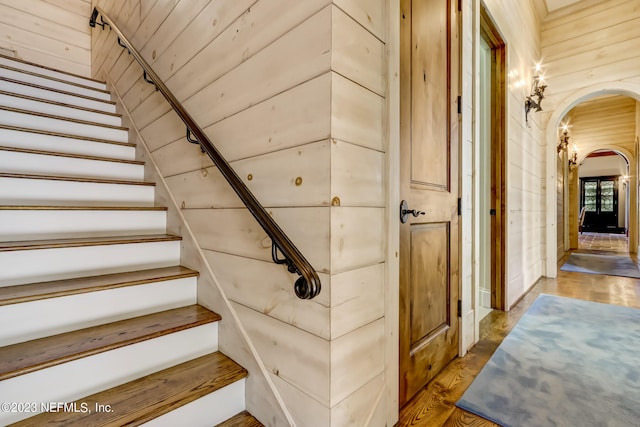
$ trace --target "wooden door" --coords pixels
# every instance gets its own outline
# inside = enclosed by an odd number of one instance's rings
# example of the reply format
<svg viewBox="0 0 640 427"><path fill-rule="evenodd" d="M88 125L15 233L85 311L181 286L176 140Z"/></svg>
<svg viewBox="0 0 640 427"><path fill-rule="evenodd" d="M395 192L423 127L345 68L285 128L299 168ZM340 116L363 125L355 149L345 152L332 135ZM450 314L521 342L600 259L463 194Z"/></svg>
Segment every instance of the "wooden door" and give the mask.
<svg viewBox="0 0 640 427"><path fill-rule="evenodd" d="M408 202L409 209L427 212L417 217L411 216L400 226L400 405L404 404L458 354L458 315L459 271L458 267L459 235L458 227L459 145L457 103L459 83L457 3L445 0L401 0L401 37L400 41L401 101L401 197Z"/></svg>

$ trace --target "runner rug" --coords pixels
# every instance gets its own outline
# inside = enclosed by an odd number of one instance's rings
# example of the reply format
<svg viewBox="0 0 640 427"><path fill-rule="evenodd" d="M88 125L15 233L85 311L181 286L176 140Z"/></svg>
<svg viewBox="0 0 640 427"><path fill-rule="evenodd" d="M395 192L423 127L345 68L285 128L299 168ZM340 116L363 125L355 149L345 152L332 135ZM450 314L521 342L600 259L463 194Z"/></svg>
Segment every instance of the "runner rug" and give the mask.
<svg viewBox="0 0 640 427"><path fill-rule="evenodd" d="M564 271L579 272L593 274L599 274L637 278L640 278L640 271L628 256L572 253L560 269Z"/></svg>
<svg viewBox="0 0 640 427"><path fill-rule="evenodd" d="M640 309L603 304L541 294L501 344L457 404L458 407L507 427L577 427L597 426L618 427L640 426Z"/></svg>

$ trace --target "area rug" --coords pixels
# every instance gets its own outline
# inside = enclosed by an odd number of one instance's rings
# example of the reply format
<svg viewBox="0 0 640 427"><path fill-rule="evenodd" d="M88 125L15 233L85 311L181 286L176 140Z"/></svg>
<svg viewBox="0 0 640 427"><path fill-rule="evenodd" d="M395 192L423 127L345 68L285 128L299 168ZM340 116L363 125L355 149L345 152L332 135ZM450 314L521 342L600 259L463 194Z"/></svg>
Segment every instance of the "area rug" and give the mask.
<svg viewBox="0 0 640 427"><path fill-rule="evenodd" d="M594 426L619 427L640 426L640 310L541 294L501 344L456 405L461 408L506 427L583 427Z"/></svg>
<svg viewBox="0 0 640 427"><path fill-rule="evenodd" d="M564 271L588 273L591 274L599 274L637 278L640 278L640 271L629 257L629 256L590 254L576 253L572 253L560 269Z"/></svg>

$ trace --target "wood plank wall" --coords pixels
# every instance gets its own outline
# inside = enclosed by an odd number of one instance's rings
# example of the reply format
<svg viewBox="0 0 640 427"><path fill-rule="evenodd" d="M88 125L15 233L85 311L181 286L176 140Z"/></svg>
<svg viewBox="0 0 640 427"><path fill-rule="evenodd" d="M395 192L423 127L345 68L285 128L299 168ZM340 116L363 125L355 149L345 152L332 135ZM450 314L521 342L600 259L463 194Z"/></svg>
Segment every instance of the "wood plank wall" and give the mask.
<svg viewBox="0 0 640 427"><path fill-rule="evenodd" d="M545 110L551 112L563 100L579 90L595 85L616 81L640 83L640 3L636 0L585 0L574 5L554 11L547 16L542 26L542 52L548 84Z"/></svg>
<svg viewBox="0 0 640 427"><path fill-rule="evenodd" d="M28 61L84 76L91 76L91 40L89 22L91 7L90 0L0 0L0 52Z"/></svg>
<svg viewBox="0 0 640 427"><path fill-rule="evenodd" d="M541 115L534 113L529 113L529 125L525 123L524 101L529 92L536 65L541 59L540 44L540 25L533 5L528 1L512 1L488 0L483 2L507 45L507 60L508 72L506 113L507 117L506 180L506 222L507 241L506 246L506 279L507 307L511 306L543 275L546 239L545 202L545 146L542 140L544 126ZM479 1L475 8L479 11Z"/></svg>
<svg viewBox="0 0 640 427"><path fill-rule="evenodd" d="M93 72L96 77L107 74L121 95L191 229L296 424L308 426L363 425L373 414L386 415L376 407L384 387L384 372L385 150L384 114L386 82L384 49L385 19L382 1L310 0L233 0L109 1L98 2L122 28L259 199L321 275L323 291L314 301L300 301L293 293L294 276L270 261L270 241L199 148L185 142L183 126L152 86L142 81L140 70L107 32L93 31L92 42ZM248 407L265 424L270 425L269 408Z"/></svg>

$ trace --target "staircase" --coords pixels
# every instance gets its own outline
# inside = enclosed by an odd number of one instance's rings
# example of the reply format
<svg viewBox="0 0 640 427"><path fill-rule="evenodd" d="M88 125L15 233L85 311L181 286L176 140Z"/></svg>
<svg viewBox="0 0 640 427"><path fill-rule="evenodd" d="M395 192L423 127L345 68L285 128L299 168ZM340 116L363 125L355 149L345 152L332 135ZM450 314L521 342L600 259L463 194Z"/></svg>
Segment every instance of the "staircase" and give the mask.
<svg viewBox="0 0 640 427"><path fill-rule="evenodd" d="M136 154L105 84L0 55L0 326L0 425L39 426L50 424L89 426L105 425L256 426L261 425L244 410L246 370L216 350L218 315L197 304L197 272L180 265L180 236L166 234L167 209L154 204L154 183L144 182L144 164L135 160Z"/></svg>

